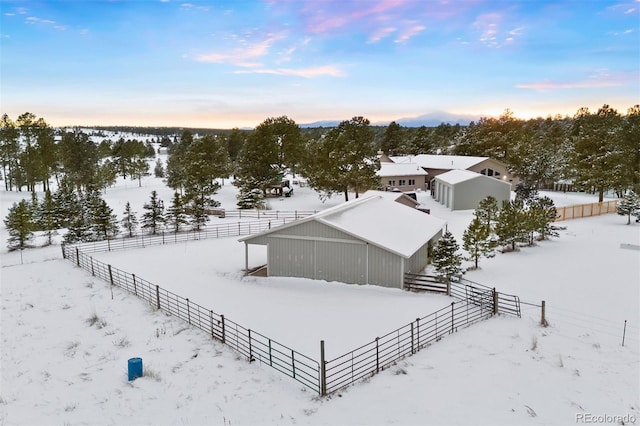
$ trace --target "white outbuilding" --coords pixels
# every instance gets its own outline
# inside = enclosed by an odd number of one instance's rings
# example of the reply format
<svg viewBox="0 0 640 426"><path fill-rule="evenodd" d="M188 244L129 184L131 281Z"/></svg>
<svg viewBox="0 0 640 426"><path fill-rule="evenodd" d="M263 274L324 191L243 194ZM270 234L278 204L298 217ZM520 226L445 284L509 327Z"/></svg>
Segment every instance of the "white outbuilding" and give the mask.
<svg viewBox="0 0 640 426"><path fill-rule="evenodd" d="M267 276L299 277L356 284L370 284L388 287L403 288L405 272L418 273L423 271L428 262L429 249L441 237L445 221L424 213L416 209L380 196L368 196L349 201L316 214L260 233L244 237L238 240L245 243L245 268L249 270L248 244L267 245Z"/></svg>
<svg viewBox="0 0 640 426"><path fill-rule="evenodd" d="M452 170L435 177L432 182L432 194L434 199L452 210L465 210L477 208L480 201L489 196L493 197L498 201L498 205L502 205L502 201L509 201L511 194L511 184L507 182L474 172L467 170Z"/></svg>

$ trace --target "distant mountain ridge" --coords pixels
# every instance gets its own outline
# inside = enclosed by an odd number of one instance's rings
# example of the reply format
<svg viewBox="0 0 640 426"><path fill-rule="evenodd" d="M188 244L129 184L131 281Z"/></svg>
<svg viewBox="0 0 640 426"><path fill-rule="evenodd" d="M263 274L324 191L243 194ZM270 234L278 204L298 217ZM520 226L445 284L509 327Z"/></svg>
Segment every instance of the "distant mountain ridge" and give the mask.
<svg viewBox="0 0 640 426"><path fill-rule="evenodd" d="M465 114L455 114L443 111L437 111L424 114L414 117L405 117L387 121L381 121L370 123L375 126L388 126L392 120L404 127L419 127L423 126L430 127L434 127L443 123L452 125L459 124L466 127L472 121L478 122L480 116ZM310 123L299 124L301 128L321 127L336 127L342 120L323 120Z"/></svg>

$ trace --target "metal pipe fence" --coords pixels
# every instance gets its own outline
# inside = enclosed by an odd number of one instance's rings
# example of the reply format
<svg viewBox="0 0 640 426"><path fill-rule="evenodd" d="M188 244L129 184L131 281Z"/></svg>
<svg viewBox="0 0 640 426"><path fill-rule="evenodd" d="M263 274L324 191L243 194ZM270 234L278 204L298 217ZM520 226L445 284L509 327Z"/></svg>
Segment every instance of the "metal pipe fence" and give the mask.
<svg viewBox="0 0 640 426"><path fill-rule="evenodd" d="M205 332L213 338L229 346L250 361L259 361L296 380L303 385L320 393L319 363L311 358L257 332L249 329L215 312L152 283L100 261L79 250L78 246L74 247L62 246L63 257L95 276L144 300L156 309L161 310L186 322L190 325Z"/></svg>

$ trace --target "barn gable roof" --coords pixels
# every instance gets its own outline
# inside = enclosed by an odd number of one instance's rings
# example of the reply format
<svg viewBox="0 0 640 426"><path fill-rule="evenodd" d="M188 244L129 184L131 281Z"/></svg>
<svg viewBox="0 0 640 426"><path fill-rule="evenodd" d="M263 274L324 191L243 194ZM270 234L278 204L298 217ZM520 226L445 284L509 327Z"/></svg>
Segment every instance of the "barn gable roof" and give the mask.
<svg viewBox="0 0 640 426"><path fill-rule="evenodd" d="M364 198L372 196L379 196L386 199L393 201L404 200L416 206L420 204L418 201L402 192L387 191L373 190L368 190L359 196Z"/></svg>
<svg viewBox="0 0 640 426"><path fill-rule="evenodd" d="M443 229L446 223L445 221L378 195L360 198L340 204L303 219L293 222L256 234L241 238L239 241L248 242L253 238L277 232L311 221L316 221L405 258L410 257Z"/></svg>
<svg viewBox="0 0 640 426"><path fill-rule="evenodd" d="M380 165L380 169L376 172L377 176L381 177L400 176L408 176L427 175L428 173L419 165L415 163L386 163L382 162Z"/></svg>
<svg viewBox="0 0 640 426"><path fill-rule="evenodd" d="M446 183L454 185L458 183L474 179L491 179L492 181L499 182L510 187L510 183L491 177L486 176L478 173L466 170L452 170L441 174L435 177L435 179Z"/></svg>
<svg viewBox="0 0 640 426"><path fill-rule="evenodd" d="M406 163L408 162L417 164L424 168L434 169L451 170L458 169L465 170L490 158L488 157L466 156L420 154L415 156L397 156L389 157L396 163Z"/></svg>

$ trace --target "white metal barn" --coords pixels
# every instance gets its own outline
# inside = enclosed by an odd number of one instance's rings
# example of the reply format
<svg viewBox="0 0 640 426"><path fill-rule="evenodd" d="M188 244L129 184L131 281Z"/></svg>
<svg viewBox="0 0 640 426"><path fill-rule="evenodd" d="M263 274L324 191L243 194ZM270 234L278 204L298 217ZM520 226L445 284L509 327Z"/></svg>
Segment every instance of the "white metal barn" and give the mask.
<svg viewBox="0 0 640 426"><path fill-rule="evenodd" d="M349 201L300 220L283 225L261 233L244 237L238 240L245 243L245 264L248 271L248 244L267 245L267 276L303 277L313 279L358 284L370 284L388 287L403 288L404 272L421 272L428 263L428 248L441 237L445 221L380 196L370 196Z"/></svg>
<svg viewBox="0 0 640 426"><path fill-rule="evenodd" d="M504 201L510 200L511 190L511 184L507 182L467 170L452 170L435 177L432 182L432 193L434 199L452 210L465 210L477 208L480 201L489 196L493 196L497 200L499 206Z"/></svg>

